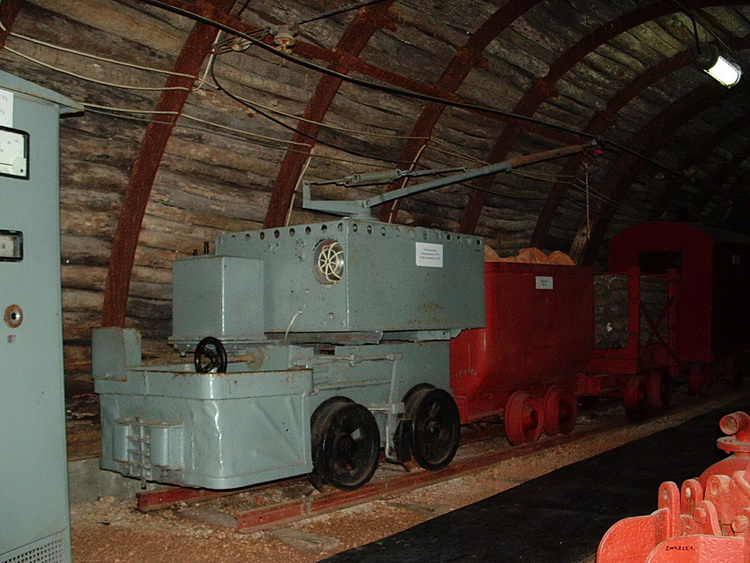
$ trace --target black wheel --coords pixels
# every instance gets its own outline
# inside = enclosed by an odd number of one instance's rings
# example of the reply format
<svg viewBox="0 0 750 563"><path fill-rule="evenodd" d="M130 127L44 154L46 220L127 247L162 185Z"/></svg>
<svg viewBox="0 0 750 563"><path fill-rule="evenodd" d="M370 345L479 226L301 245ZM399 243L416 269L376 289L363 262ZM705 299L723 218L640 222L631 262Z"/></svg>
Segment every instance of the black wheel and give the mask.
<svg viewBox="0 0 750 563"><path fill-rule="evenodd" d="M404 419L399 420L394 436L394 452L396 460L400 463L409 465L413 458L411 450L411 445L412 423L407 411L412 396L416 393L426 390L436 389L433 385L426 383L421 383L411 388L403 398L406 414Z"/></svg>
<svg viewBox="0 0 750 563"><path fill-rule="evenodd" d="M377 467L380 445L380 433L373 414L363 406L343 397L336 397L325 402L318 407L312 417L312 451L313 471L309 476L311 483L319 489L323 489L326 484L344 490L354 490L366 484L371 478Z"/></svg>
<svg viewBox="0 0 750 563"><path fill-rule="evenodd" d="M217 339L213 337L206 337L201 340L196 347L194 355L194 365L197 373L222 373L226 372L227 366L227 355L226 350L221 342Z"/></svg>
<svg viewBox="0 0 750 563"><path fill-rule="evenodd" d="M455 402L450 394L444 390L435 388L424 388L416 390L408 399L406 406L406 413L411 422L411 427L409 433L409 443L412 455L418 464L425 469L435 471L447 466L454 457L458 447L460 432L460 423L459 412Z"/></svg>

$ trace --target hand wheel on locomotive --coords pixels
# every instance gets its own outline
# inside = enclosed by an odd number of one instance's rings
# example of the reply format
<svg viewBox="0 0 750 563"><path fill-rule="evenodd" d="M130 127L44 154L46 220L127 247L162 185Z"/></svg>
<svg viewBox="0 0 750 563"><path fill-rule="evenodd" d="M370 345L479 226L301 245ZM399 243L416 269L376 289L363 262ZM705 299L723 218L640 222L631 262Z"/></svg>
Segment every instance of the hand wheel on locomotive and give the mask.
<svg viewBox="0 0 750 563"><path fill-rule="evenodd" d="M222 343L217 339L213 337L205 337L200 341L196 347L194 355L194 365L197 373L222 373L226 372L227 366L227 355L226 350Z"/></svg>

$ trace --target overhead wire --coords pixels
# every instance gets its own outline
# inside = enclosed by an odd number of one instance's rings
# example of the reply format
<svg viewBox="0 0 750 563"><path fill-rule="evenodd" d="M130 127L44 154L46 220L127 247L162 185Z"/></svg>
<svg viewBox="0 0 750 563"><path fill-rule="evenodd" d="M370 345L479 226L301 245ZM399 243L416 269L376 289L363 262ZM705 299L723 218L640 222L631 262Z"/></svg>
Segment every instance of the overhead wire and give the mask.
<svg viewBox="0 0 750 563"><path fill-rule="evenodd" d="M344 148L318 138L299 129L287 124L280 120L272 116L268 113L257 108L253 108L250 104L227 89L217 80L213 67L211 71L211 76L218 89L232 99L244 106L252 109L262 116L283 127L293 132L323 145L340 151L343 153L369 159L373 156L360 153L359 152ZM384 162L396 163L397 161L384 158L377 158Z"/></svg>
<svg viewBox="0 0 750 563"><path fill-rule="evenodd" d="M596 136L581 130L547 122L539 119L491 107L442 98L357 78L297 57L253 37L249 34L238 30L215 20L163 2L159 0L141 0L146 3L200 22L249 40L256 46L279 57L303 67L353 84L388 93L435 103L498 115L520 121L532 123L551 130L594 140Z"/></svg>
<svg viewBox="0 0 750 563"><path fill-rule="evenodd" d="M113 83L85 76L75 72L60 68L56 66L20 52L6 45L4 49L13 54L21 58L57 72L86 81L109 87L121 89L143 91L162 91L177 90L190 91L190 88L182 86L166 87L147 87Z"/></svg>
<svg viewBox="0 0 750 563"><path fill-rule="evenodd" d="M330 17L336 15L371 5L383 2L384 0L370 0L337 9L297 22L297 25L302 25Z"/></svg>
<svg viewBox="0 0 750 563"><path fill-rule="evenodd" d="M151 110L143 110L116 108L94 104L84 103L83 105L87 108L87 112L106 116L149 124L173 125L172 121L162 121L128 116L121 113L152 114L159 113L167 115L177 115L177 112L155 112ZM353 164L363 167L382 168L382 164L374 164L344 158L312 153L305 151L301 151L288 147L289 140L284 139L273 139L277 141L283 141L284 147L262 143L258 143L268 148L285 152L291 152L310 156L311 158ZM179 122L173 123L176 128L188 129L219 136L236 141L237 137L216 131ZM233 128L229 128L230 131L246 136L255 136L250 132ZM208 124L218 128L224 127L214 122L203 120Z"/></svg>
<svg viewBox="0 0 750 563"><path fill-rule="evenodd" d="M140 65L106 57L58 45L15 32L10 31L9 35L16 38L52 49L108 63L151 72L194 79L194 76L182 73ZM7 31L1 22L0 23L0 28Z"/></svg>
<svg viewBox="0 0 750 563"><path fill-rule="evenodd" d="M246 105L252 109L260 108L270 113L274 113L292 119L302 122L312 124L324 128L349 133L356 135L380 138L386 138L408 140L428 140L430 137L420 136L398 135L390 133L373 133L362 130L357 130L325 123L289 113L273 108L234 94L237 101L241 100Z"/></svg>

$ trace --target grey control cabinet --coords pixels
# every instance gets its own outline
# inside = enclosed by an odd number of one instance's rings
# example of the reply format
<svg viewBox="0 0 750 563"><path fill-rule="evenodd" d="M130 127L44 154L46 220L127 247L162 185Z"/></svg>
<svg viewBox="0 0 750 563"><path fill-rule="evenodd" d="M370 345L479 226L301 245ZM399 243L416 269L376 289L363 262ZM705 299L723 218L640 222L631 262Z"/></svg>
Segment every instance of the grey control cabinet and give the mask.
<svg viewBox="0 0 750 563"><path fill-rule="evenodd" d="M61 114L82 111L78 105L53 92L0 71L0 312L4 315L0 327L0 524L0 562L46 562L70 561L70 533L65 436L61 307L59 195L59 118Z"/></svg>

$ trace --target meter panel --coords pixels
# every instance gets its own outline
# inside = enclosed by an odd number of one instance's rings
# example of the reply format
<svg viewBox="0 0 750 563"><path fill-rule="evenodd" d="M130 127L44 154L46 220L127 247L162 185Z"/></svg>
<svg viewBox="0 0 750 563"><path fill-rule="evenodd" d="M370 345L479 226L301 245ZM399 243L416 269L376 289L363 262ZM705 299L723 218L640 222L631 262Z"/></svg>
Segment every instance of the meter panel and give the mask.
<svg viewBox="0 0 750 563"><path fill-rule="evenodd" d="M25 179L29 179L29 136L28 132L1 126L0 127L0 175L10 176Z"/></svg>
<svg viewBox="0 0 750 563"><path fill-rule="evenodd" d="M21 231L4 230L0 230L0 261L19 261L23 259L23 235Z"/></svg>

